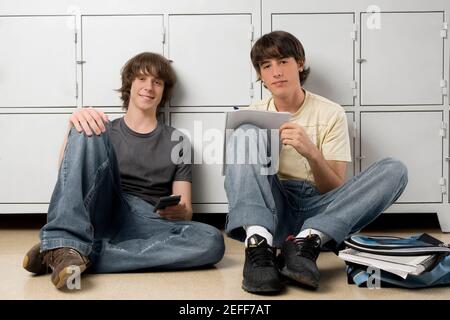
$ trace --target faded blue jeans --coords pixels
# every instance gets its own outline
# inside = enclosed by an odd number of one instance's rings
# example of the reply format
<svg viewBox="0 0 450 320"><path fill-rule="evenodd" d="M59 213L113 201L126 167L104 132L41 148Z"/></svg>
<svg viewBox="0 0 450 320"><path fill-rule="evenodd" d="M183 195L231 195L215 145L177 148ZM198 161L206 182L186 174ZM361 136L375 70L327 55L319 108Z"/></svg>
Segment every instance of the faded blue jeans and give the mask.
<svg viewBox="0 0 450 320"><path fill-rule="evenodd" d="M343 185L324 194L320 194L317 188L310 181L286 180L280 180L276 174L266 175L261 175L261 169L266 161L259 158L257 163L247 161L243 164L227 164L225 171L225 187L229 204L229 214L227 215L226 232L230 237L242 241L246 238L243 226L254 225L265 227L274 237L274 245L279 248L288 235L296 235L301 231L309 228L318 230L326 234L333 240L326 246L330 249L335 250L349 234L357 232L374 220L386 209L399 198L407 184L407 169L403 163L392 158L386 158L375 163L365 170L347 181ZM266 153L271 154L270 139L264 134L259 134L257 141L253 135L247 135L248 144L235 144L233 138L240 134L235 131L227 146L227 155L245 153L248 160L248 146L252 144L264 149ZM240 127L243 131L260 129L252 125L245 124Z"/></svg>
<svg viewBox="0 0 450 320"><path fill-rule="evenodd" d="M224 253L224 240L220 231L209 225L193 221L175 221L165 219L153 212L154 206L135 196L121 192L119 169L115 153L107 132L98 136L94 135L89 137L72 129L69 134L68 140L56 185L51 200L48 213L48 222L41 230L41 251L62 247L72 247L92 260L91 271L99 273L127 271L150 268L165 269L178 269L212 265L221 260Z"/></svg>

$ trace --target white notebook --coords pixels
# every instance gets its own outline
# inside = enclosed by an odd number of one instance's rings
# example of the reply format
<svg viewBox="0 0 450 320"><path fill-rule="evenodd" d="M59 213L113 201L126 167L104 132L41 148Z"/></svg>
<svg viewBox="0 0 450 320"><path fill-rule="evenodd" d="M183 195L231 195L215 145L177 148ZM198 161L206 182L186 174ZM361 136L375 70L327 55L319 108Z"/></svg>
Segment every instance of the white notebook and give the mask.
<svg viewBox="0 0 450 320"><path fill-rule="evenodd" d="M225 126L224 143L223 156L222 175L224 175L225 166L226 162L226 149L229 136L232 134L232 130L237 128L243 124L252 124L262 129L279 129L283 123L289 121L291 114L287 112L261 111L257 110L235 110L230 112L226 112Z"/></svg>
<svg viewBox="0 0 450 320"><path fill-rule="evenodd" d="M410 256L404 256L382 255L362 252L352 249L346 249L339 252L339 257L346 261L352 262L358 264L378 268L397 275L405 279L409 274L416 275L420 274L428 268L436 259L436 255Z"/></svg>

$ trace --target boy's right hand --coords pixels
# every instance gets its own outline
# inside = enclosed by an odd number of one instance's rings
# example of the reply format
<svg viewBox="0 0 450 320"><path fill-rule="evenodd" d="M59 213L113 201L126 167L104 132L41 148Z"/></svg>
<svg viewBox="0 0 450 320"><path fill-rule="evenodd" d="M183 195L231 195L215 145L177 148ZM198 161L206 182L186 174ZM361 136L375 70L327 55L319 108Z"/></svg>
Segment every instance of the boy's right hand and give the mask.
<svg viewBox="0 0 450 320"><path fill-rule="evenodd" d="M101 133L107 131L104 123L109 122L107 115L101 111L96 110L91 107L78 109L73 112L69 120L79 133L83 132L90 137L94 131L96 135L100 135Z"/></svg>

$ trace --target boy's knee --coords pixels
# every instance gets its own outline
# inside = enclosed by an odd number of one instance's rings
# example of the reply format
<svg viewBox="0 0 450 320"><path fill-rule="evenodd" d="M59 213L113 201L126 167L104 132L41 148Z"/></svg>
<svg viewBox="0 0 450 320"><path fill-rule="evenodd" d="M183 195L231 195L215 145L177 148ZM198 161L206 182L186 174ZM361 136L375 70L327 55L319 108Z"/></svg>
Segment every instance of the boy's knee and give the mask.
<svg viewBox="0 0 450 320"><path fill-rule="evenodd" d="M204 239L205 251L204 253L207 260L207 264L215 264L221 260L224 256L225 250L224 238L220 230L214 227L207 225L205 228L205 234L206 234Z"/></svg>
<svg viewBox="0 0 450 320"><path fill-rule="evenodd" d="M383 166L387 175L402 180L407 180L408 178L408 170L405 164L399 160L391 157L382 160L381 163Z"/></svg>

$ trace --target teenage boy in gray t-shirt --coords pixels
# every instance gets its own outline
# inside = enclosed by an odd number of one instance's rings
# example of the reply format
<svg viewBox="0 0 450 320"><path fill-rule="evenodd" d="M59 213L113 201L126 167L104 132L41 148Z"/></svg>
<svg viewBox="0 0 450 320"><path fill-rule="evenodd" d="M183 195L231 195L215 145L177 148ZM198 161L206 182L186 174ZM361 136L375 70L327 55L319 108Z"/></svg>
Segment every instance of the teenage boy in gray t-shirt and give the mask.
<svg viewBox="0 0 450 320"><path fill-rule="evenodd" d="M168 60L155 53L141 53L127 62L122 70L122 86L119 90L126 113L123 117L110 122L103 112L90 108L83 108L76 111L70 116L70 130L61 151L59 175L51 200L48 213L48 222L40 231L41 242L30 249L23 260L23 267L30 272L41 274L52 271L51 280L57 288L69 287L68 283L75 271L79 274L89 267L91 271L99 273L127 271L146 268L177 269L216 264L224 255L224 243L222 233L212 226L192 221L190 144L187 138L175 129L157 121L157 108L169 99L176 79ZM179 204L155 211L155 205L161 196L181 195Z"/></svg>

